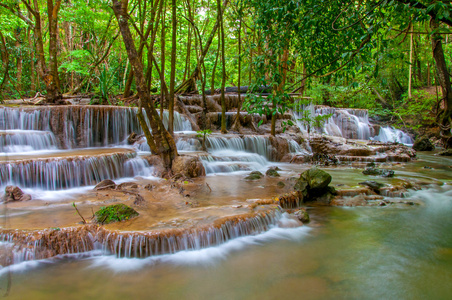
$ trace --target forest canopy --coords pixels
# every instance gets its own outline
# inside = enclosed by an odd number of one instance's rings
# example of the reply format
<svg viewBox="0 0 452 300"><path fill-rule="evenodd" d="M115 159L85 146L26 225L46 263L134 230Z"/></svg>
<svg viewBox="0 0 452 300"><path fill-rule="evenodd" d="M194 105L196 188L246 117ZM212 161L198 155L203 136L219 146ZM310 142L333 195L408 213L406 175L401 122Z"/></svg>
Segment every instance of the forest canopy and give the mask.
<svg viewBox="0 0 452 300"><path fill-rule="evenodd" d="M427 125L440 126L442 136L450 136L452 93L450 79L452 8L450 1L418 1L410 0L386 1L268 0L216 0L132 0L128 1L90 0L4 0L0 5L0 45L2 62L0 72L0 99L29 98L39 93L46 96L49 103L57 103L67 96L80 94L89 95L93 104L124 105L139 97L140 76L148 93L155 96L157 106L174 109L175 94L224 92L225 86L248 86L249 95L243 104L248 111L274 116L291 108L293 96L300 97L303 101L339 107L368 108L372 116L414 129ZM116 4L122 8L143 74L136 74L124 37L121 33L120 20L113 9ZM255 91L264 86L269 87L271 91L265 98Z"/></svg>

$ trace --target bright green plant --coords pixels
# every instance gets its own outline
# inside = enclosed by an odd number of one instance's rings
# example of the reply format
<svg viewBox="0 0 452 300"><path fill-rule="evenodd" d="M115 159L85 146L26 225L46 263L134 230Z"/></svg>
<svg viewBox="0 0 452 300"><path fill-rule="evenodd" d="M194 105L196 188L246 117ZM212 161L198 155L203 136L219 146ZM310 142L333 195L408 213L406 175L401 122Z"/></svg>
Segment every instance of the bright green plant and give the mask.
<svg viewBox="0 0 452 300"><path fill-rule="evenodd" d="M203 130L197 131L197 135L195 136L202 138L202 147L203 151L207 151L206 142L206 137L208 137L213 132L209 129L207 129Z"/></svg>

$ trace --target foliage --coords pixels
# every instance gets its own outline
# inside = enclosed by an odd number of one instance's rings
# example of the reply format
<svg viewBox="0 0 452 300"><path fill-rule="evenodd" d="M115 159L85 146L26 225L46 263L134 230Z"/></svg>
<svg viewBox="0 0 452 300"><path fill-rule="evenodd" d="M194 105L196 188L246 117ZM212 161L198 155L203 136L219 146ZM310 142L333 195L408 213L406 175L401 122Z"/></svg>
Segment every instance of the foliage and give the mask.
<svg viewBox="0 0 452 300"><path fill-rule="evenodd" d="M206 130L201 130L197 131L197 133L196 137L198 137L202 138L202 145L203 151L207 151L206 142L206 137L208 137L213 132L209 129L204 129Z"/></svg>
<svg viewBox="0 0 452 300"><path fill-rule="evenodd" d="M135 217L139 215L134 209L123 204L116 204L113 205L101 207L99 211L95 212L96 219L98 223L105 224L121 221L128 220Z"/></svg>

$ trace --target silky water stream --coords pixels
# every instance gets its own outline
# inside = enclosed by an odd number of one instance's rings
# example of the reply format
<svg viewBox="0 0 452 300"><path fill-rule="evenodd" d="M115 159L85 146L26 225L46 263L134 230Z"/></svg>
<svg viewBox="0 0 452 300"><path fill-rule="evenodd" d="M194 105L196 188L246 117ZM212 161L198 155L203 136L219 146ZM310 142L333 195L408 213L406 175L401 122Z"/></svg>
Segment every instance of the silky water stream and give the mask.
<svg viewBox="0 0 452 300"><path fill-rule="evenodd" d="M424 189L410 192L402 199L412 201L420 205L390 205L383 207L313 207L308 209L312 221L307 225L297 226L284 214L279 213L273 216L265 230L249 235L236 237L215 245L138 258L113 255L99 247L91 251L38 260L22 261L0 270L0 287L4 292L10 283L9 299L130 299L333 299L449 299L452 294L452 193L451 159L420 152L416 161L404 164L389 164L385 167L395 169L396 176L391 179L363 176L360 169L349 166L325 168L333 177L332 185L338 187L356 187L360 181L371 179L391 184L401 180L423 182ZM208 184L211 190L198 193L197 200L201 208L214 199L218 205L245 199L268 198L280 193L278 182L299 174L311 166L272 162L266 151L267 141L260 137L250 137L246 140L213 135L208 142L209 152L203 159L208 175L194 181L201 185ZM33 200L33 205L3 211L4 228L26 228L27 223L38 224L45 218L60 224L66 219L70 223L77 219L70 204L73 200L89 208L90 202L83 198L84 192L93 189L88 180L98 180L99 173L83 182L70 176L54 187L44 186L34 179L24 190L40 200ZM120 181L134 181L156 183L159 179L151 177L151 166L139 163L140 152L120 144L125 137L119 143L107 142L99 148L48 151L61 151L72 157L71 151L87 151L87 155L117 152L127 154L117 167L101 176L115 176ZM279 179L266 178L254 183L243 179L251 170L264 170L276 164L281 170ZM179 145L183 151L199 150L199 145L188 135L180 138ZM85 143L99 147L100 142L85 139ZM2 183L16 179L2 175ZM46 155L60 158L65 156L51 152ZM48 147L54 147L59 142L51 141ZM5 128L7 133L21 128ZM126 172L126 164L135 166ZM25 130L46 130L41 128L28 128ZM9 243L3 242L2 247L9 248ZM84 139L74 138L70 144ZM12 162L25 161L15 157ZM6 166L3 174L10 174ZM44 202L50 209L42 208Z"/></svg>

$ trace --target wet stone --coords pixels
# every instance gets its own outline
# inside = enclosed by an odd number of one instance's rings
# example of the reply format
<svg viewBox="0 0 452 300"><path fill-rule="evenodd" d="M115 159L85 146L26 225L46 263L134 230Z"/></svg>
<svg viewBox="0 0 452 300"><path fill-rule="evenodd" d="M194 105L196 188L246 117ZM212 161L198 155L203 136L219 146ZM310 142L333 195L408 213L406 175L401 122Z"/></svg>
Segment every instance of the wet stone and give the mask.
<svg viewBox="0 0 452 300"><path fill-rule="evenodd" d="M257 171L255 171L251 172L247 177L244 178L247 180L257 180L262 178L263 174L261 172Z"/></svg>
<svg viewBox="0 0 452 300"><path fill-rule="evenodd" d="M379 168L367 167L362 173L365 175L371 175L385 177L392 177L394 176L394 172L393 170L377 169Z"/></svg>
<svg viewBox="0 0 452 300"><path fill-rule="evenodd" d="M271 169L271 168L266 171L266 176L273 177L280 177L280 175L277 171L276 169Z"/></svg>
<svg viewBox="0 0 452 300"><path fill-rule="evenodd" d="M94 190L98 191L102 190L115 189L116 187L116 186L115 182L109 179L105 179L107 180L103 180L95 186Z"/></svg>

